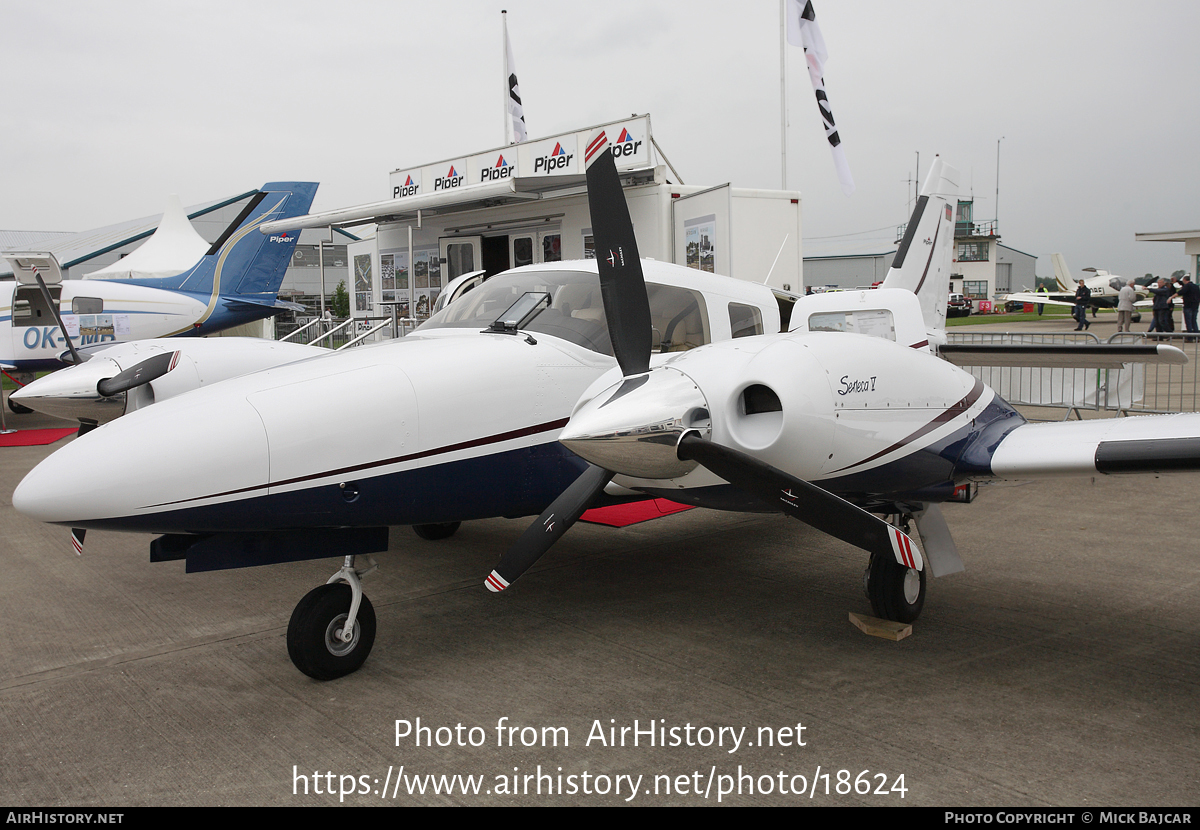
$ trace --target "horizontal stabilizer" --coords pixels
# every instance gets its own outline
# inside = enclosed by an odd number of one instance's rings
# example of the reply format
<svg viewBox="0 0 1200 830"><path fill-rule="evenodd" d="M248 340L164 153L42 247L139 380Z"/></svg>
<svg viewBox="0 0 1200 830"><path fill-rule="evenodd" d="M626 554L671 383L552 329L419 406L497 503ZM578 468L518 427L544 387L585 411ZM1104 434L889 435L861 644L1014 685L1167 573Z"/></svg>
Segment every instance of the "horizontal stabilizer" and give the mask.
<svg viewBox="0 0 1200 830"><path fill-rule="evenodd" d="M1200 413L1180 414L1022 425L1007 435L996 448L991 461L992 472L997 477L1011 480L1060 476L1131 473L1200 472Z"/></svg>
<svg viewBox="0 0 1200 830"><path fill-rule="evenodd" d="M278 299L273 297L253 298L246 296L238 296L234 297L225 297L224 301L227 308L234 308L238 306L258 308L273 309L277 312L288 310L302 312L307 311L304 306L294 302Z"/></svg>
<svg viewBox="0 0 1200 830"><path fill-rule="evenodd" d="M1187 355L1179 348L1165 344L1147 345L1071 344L1060 345L1022 344L949 344L939 347L939 354L947 361L958 366L984 366L1118 369L1124 364L1137 363L1168 364L1187 364Z"/></svg>

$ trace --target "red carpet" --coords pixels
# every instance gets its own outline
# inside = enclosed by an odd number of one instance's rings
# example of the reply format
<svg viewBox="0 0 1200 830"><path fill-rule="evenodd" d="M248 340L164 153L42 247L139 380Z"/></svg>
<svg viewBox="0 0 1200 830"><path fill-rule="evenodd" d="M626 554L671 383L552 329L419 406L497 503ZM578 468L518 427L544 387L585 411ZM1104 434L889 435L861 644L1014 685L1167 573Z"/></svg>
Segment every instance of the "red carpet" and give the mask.
<svg viewBox="0 0 1200 830"><path fill-rule="evenodd" d="M675 513L691 509L693 507L676 503L666 499L654 499L644 501L592 509L584 512L580 518L581 521L602 524L615 527L622 527L658 518Z"/></svg>
<svg viewBox="0 0 1200 830"><path fill-rule="evenodd" d="M0 436L0 447L13 446L32 446L49 444L74 434L78 431L78 427L66 428L28 429Z"/></svg>

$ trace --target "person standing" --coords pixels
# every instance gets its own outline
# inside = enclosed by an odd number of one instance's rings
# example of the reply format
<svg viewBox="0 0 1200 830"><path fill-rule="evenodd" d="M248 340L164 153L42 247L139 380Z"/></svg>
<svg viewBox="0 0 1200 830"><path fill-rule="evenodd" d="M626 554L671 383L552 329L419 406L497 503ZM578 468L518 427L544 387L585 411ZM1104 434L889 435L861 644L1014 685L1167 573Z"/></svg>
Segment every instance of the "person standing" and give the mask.
<svg viewBox="0 0 1200 830"><path fill-rule="evenodd" d="M1131 332L1131 322L1137 296L1134 280L1130 279L1119 291L1117 309L1117 332ZM1200 287L1196 290L1200 293Z"/></svg>
<svg viewBox="0 0 1200 830"><path fill-rule="evenodd" d="M1200 308L1200 287L1193 283L1189 276L1182 276L1181 284L1176 293L1181 298L1183 310L1183 316L1186 332L1193 333L1200 331L1197 326L1197 313Z"/></svg>
<svg viewBox="0 0 1200 830"><path fill-rule="evenodd" d="M1090 304L1091 292L1087 287L1084 280L1080 278L1075 295L1074 302L1074 315L1077 322L1076 332L1090 328L1090 324L1087 320L1086 316L1088 305Z"/></svg>
<svg viewBox="0 0 1200 830"><path fill-rule="evenodd" d="M1155 286L1148 287L1148 291L1154 296L1153 302L1154 330L1161 333L1168 333L1174 330L1173 324L1171 299L1175 294L1175 290L1165 278L1159 278Z"/></svg>

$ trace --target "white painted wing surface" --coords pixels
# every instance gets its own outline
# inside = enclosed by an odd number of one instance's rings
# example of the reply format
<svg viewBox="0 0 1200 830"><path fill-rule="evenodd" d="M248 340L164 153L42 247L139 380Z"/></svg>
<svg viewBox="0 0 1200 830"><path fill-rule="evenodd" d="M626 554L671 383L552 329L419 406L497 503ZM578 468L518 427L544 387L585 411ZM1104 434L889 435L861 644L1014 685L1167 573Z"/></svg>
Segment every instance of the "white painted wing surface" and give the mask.
<svg viewBox="0 0 1200 830"><path fill-rule="evenodd" d="M1024 425L1012 431L998 444L991 461L993 477L1003 479L1024 479L1063 476L1087 476L1097 474L1191 472L1200 471L1200 413L1179 414Z"/></svg>

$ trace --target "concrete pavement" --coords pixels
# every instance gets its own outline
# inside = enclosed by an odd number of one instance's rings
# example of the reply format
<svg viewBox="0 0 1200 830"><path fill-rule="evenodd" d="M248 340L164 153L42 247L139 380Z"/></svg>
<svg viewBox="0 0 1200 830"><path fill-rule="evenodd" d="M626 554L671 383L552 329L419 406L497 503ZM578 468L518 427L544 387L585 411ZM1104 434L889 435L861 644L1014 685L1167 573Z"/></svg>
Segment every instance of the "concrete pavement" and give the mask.
<svg viewBox="0 0 1200 830"><path fill-rule="evenodd" d="M181 562L149 564L147 536L91 532L82 558L71 552L67 530L38 524L12 511L11 490L52 447L0 449L0 601L6 634L0 664L0 802L14 806L311 805L348 804L622 804L637 783L637 805L764 804L998 806L1188 806L1200 791L1200 573L1192 479L1142 477L1063 481L984 488L975 504L944 508L968 571L931 582L926 607L910 638L894 643L862 635L846 615L870 610L861 588L865 554L782 517L691 511L623 529L580 524L520 582L500 596L488 593L482 580L527 520L468 522L452 539L430 543L396 527L378 573L364 583L380 621L374 651L361 671L338 681L319 684L293 669L284 637L294 603L337 570L337 559L186 576ZM19 416L19 427L59 424L36 416Z"/></svg>

